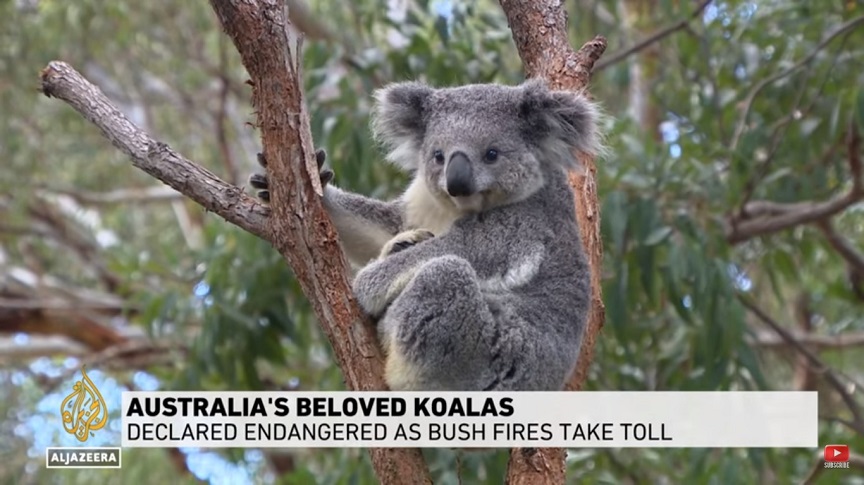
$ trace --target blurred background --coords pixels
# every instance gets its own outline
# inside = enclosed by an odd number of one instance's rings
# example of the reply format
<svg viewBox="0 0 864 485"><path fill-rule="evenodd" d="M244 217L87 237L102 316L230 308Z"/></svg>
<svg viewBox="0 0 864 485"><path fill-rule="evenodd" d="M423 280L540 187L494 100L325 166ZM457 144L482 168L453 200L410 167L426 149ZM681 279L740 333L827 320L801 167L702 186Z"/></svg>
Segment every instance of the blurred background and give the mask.
<svg viewBox="0 0 864 485"><path fill-rule="evenodd" d="M77 442L62 430L59 407L85 363L115 418L87 444L118 445L121 390L340 390L344 386L328 345L288 267L269 244L222 221L136 169L71 108L38 92L38 72L54 58L69 62L106 93L134 123L228 181L244 186L260 148L244 68L206 1L0 0L0 397L0 483L375 483L365 450L126 450L121 470L45 470L44 447ZM818 390L820 405L820 444L848 444L859 461L864 447L864 217L859 134L864 126L864 3L860 0L793 1L567 0L574 47L601 33L610 45L595 71L590 91L611 116L607 128L613 155L597 163L605 255L603 288L607 317L586 388L594 390ZM305 32L305 86L316 146L327 149L340 186L378 197L394 196L407 180L384 162L367 129L372 90L390 81L420 79L439 86L479 82L519 83L523 71L499 3L488 0L293 0L295 21ZM568 478L574 483L864 483L861 470L822 470L821 450L604 450L583 449L570 451ZM502 483L507 452L458 456L450 450L426 451L435 483Z"/></svg>

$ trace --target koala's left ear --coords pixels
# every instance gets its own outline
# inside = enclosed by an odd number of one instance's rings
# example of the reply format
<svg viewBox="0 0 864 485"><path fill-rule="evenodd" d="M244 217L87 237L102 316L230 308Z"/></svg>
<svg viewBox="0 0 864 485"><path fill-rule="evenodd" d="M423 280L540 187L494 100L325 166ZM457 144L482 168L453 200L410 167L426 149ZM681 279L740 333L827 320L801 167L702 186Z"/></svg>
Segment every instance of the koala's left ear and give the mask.
<svg viewBox="0 0 864 485"><path fill-rule="evenodd" d="M545 81L535 79L525 82L522 86L523 93L519 109L528 140L536 140L541 150L554 161L570 169L578 164L570 151L575 149L593 157L604 153L599 126L601 115L599 107L582 94L568 91L554 91L549 89Z"/></svg>

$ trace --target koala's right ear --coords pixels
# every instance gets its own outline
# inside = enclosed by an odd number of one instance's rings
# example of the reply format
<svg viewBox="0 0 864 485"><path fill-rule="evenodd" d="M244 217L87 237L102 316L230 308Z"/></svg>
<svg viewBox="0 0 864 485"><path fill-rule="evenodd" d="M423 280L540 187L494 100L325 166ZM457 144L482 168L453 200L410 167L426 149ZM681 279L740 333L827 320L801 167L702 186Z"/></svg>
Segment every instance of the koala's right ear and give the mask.
<svg viewBox="0 0 864 485"><path fill-rule="evenodd" d="M386 147L388 160L409 171L416 169L419 163L419 151L425 134L427 118L426 114L428 101L435 89L419 82L404 82L389 85L375 92L376 104L372 114L372 129L374 138Z"/></svg>

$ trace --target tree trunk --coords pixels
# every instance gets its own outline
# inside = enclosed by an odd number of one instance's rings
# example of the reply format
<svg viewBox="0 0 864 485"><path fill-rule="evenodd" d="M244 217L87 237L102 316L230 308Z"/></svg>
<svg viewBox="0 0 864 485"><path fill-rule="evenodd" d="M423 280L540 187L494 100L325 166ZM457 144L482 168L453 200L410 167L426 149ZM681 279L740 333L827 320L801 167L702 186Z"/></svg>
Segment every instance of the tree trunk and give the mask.
<svg viewBox="0 0 864 485"><path fill-rule="evenodd" d="M575 52L570 46L567 34L567 14L559 0L499 0L508 20L514 40L525 68L526 78L544 77L553 89L583 91L587 88L594 64L606 49L606 40L598 35ZM605 309L602 299L601 277L602 271L602 243L600 235L600 218L596 184L596 166L593 159L582 154L577 154L584 169L570 173L569 179L576 196L576 214L582 241L591 267L592 302L578 364L567 386L567 390L580 390L587 379L596 340L605 320ZM564 484L566 450L551 448L535 449L512 449L507 474L507 484Z"/></svg>

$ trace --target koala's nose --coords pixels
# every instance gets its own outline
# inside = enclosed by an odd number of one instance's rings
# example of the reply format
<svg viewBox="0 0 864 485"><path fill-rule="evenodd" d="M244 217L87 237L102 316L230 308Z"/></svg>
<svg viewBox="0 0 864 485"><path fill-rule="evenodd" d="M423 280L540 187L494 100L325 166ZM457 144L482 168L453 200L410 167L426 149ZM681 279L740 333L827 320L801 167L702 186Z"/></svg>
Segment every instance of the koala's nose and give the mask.
<svg viewBox="0 0 864 485"><path fill-rule="evenodd" d="M460 151L456 151L451 157L445 171L447 187L447 191L450 195L455 197L472 195L475 191L472 168L469 160L466 154Z"/></svg>

